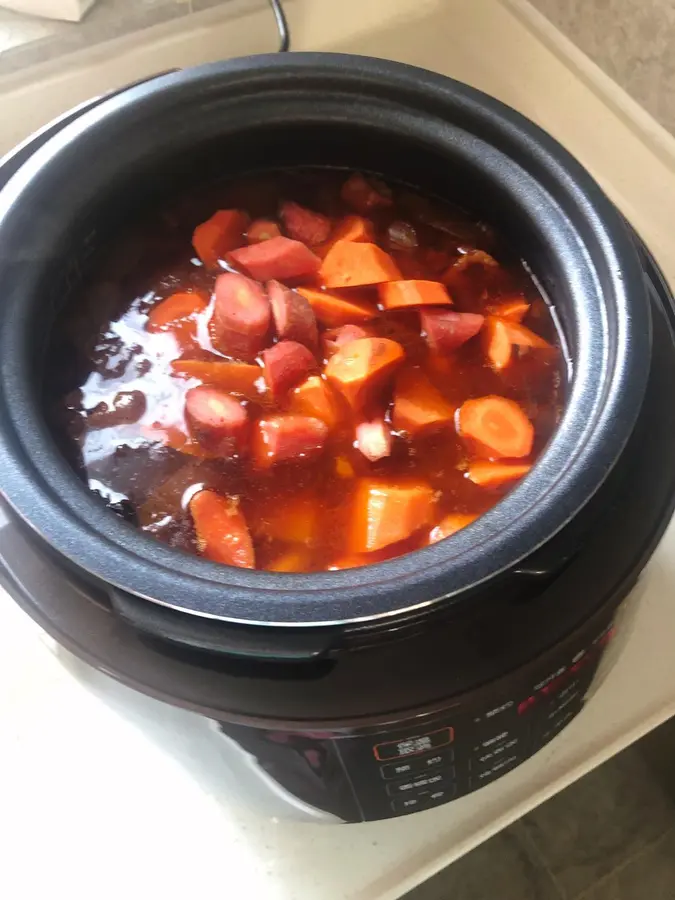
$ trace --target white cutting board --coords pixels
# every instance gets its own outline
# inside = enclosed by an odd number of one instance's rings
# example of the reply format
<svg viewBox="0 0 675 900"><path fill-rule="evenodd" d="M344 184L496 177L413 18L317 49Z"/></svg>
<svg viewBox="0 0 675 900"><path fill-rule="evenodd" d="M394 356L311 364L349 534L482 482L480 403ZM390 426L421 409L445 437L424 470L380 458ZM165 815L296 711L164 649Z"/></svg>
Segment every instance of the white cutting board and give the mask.
<svg viewBox="0 0 675 900"><path fill-rule="evenodd" d="M54 19L78 22L97 0L1 0L0 6L22 13Z"/></svg>

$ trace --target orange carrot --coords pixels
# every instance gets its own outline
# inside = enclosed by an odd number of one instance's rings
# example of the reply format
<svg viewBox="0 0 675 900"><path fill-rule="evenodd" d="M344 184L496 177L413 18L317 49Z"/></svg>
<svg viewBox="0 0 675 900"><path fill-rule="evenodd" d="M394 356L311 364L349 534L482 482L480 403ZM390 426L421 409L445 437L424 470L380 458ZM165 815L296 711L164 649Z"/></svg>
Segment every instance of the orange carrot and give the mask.
<svg viewBox="0 0 675 900"><path fill-rule="evenodd" d="M337 223L331 235L331 244L338 240L343 240L357 242L373 242L375 235L373 225L371 221L361 216L355 215L348 215Z"/></svg>
<svg viewBox="0 0 675 900"><path fill-rule="evenodd" d="M321 324L329 328L366 321L375 318L378 314L377 306L358 296L342 296L336 293L300 287L296 291L308 300L316 318Z"/></svg>
<svg viewBox="0 0 675 900"><path fill-rule="evenodd" d="M498 371L503 370L509 364L512 354L512 344L507 327L507 320L492 316L487 316L483 328L483 346L484 352L492 368Z"/></svg>
<svg viewBox="0 0 675 900"><path fill-rule="evenodd" d="M530 309L530 304L521 296L517 296L509 300L505 300L487 307L487 312L492 315L506 319L512 322L520 323Z"/></svg>
<svg viewBox="0 0 675 900"><path fill-rule="evenodd" d="M332 389L328 383L319 376L315 375L309 377L303 382L291 391L290 397L289 412L295 414L313 417L323 421L331 429L335 427L340 417L340 411L337 400Z"/></svg>
<svg viewBox="0 0 675 900"><path fill-rule="evenodd" d="M483 461L477 461L470 464L466 475L474 484L484 487L499 487L510 481L521 478L530 471L532 465L524 464L511 464Z"/></svg>
<svg viewBox="0 0 675 900"><path fill-rule="evenodd" d="M259 243L272 238L281 236L281 231L278 224L274 220L262 219L257 219L249 225L247 232L247 243L252 244Z"/></svg>
<svg viewBox="0 0 675 900"><path fill-rule="evenodd" d="M309 545L315 539L318 522L318 509L317 498L311 494L302 494L289 501L264 508L263 518L253 524L253 530L256 535L261 535L267 538L300 545Z"/></svg>
<svg viewBox="0 0 675 900"><path fill-rule="evenodd" d="M459 430L462 436L476 442L481 452L492 458L521 458L531 453L534 437L534 427L518 404L512 400L502 397L493 395L476 399L468 400L460 407L458 415Z"/></svg>
<svg viewBox="0 0 675 900"><path fill-rule="evenodd" d="M438 282L419 280L393 281L379 286L379 296L382 306L387 310L404 308L434 306L444 306L451 305L452 301L445 287Z"/></svg>
<svg viewBox="0 0 675 900"><path fill-rule="evenodd" d="M244 236L248 223L248 215L238 210L219 210L211 218L197 226L194 231L192 241L195 251L205 266L212 268L216 267L219 259L224 258L225 254L241 246L244 242Z"/></svg>
<svg viewBox="0 0 675 900"><path fill-rule="evenodd" d="M255 558L253 545L246 521L240 509L238 500L222 496L211 490L202 490L192 497L188 506L195 525L198 547L200 554L213 561L244 568L255 568Z"/></svg>
<svg viewBox="0 0 675 900"><path fill-rule="evenodd" d="M375 284L402 279L401 275L393 259L375 243L338 240L331 248L324 259L319 270L319 276L326 288L343 288Z"/></svg>
<svg viewBox="0 0 675 900"><path fill-rule="evenodd" d="M505 320L506 330L509 339L512 343L522 347L528 347L536 349L546 349L550 350L554 349L550 343L523 325L516 322Z"/></svg>
<svg viewBox="0 0 675 900"><path fill-rule="evenodd" d="M199 293L189 292L178 292L161 301L151 308L146 325L146 330L153 333L168 330L176 323L194 316L204 311L208 305L206 300Z"/></svg>
<svg viewBox="0 0 675 900"><path fill-rule="evenodd" d="M395 389L392 422L395 430L404 432L414 437L425 431L434 430L452 423L455 411L453 406L449 404L421 370L416 368L406 368L398 376Z"/></svg>
<svg viewBox="0 0 675 900"><path fill-rule="evenodd" d="M464 514L456 513L445 516L431 531L429 537L429 543L435 543L449 537L470 524L478 518L478 514Z"/></svg>
<svg viewBox="0 0 675 900"><path fill-rule="evenodd" d="M408 538L431 521L434 512L435 496L431 487L425 483L399 481L394 484L377 480L363 479L359 483L355 494L350 539L350 552L355 553L371 552Z"/></svg>
<svg viewBox="0 0 675 900"><path fill-rule="evenodd" d="M303 548L295 548L286 551L271 562L265 568L269 571L281 573L288 572L297 572L308 571L310 567L310 556L307 550Z"/></svg>
<svg viewBox="0 0 675 900"><path fill-rule="evenodd" d="M197 378L203 383L216 386L233 393L238 394L248 399L260 402L264 395L266 389L263 371L260 366L241 363L192 360L176 360L171 363L171 368L176 376Z"/></svg>
<svg viewBox="0 0 675 900"><path fill-rule="evenodd" d="M402 348L397 342L384 338L360 338L341 347L330 359L326 365L325 372L328 379L341 393L353 408L359 410L372 400L380 389L384 387L404 360L405 354Z"/></svg>

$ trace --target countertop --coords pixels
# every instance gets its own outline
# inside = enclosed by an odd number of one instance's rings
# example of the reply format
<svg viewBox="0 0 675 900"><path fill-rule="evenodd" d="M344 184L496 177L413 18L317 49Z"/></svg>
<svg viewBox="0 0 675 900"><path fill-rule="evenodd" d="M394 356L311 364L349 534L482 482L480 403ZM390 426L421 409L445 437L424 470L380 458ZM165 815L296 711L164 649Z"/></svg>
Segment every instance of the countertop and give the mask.
<svg viewBox="0 0 675 900"><path fill-rule="evenodd" d="M523 766L481 791L441 808L402 819L364 825L308 825L263 819L231 800L217 767L192 737L192 716L131 692L61 652L8 598L0 595L0 717L3 739L0 752L0 828L4 836L0 896L21 900L58 892L77 900L137 897L231 896L244 892L257 900L393 900L675 713L675 528L672 524L635 593L616 647L621 650L582 713L557 739ZM671 281L675 282L675 251L671 235L675 215L674 140L527 6L513 0L341 0L290 0L288 8L297 49L341 50L391 57L441 71L489 91L532 117L565 143L591 169L651 247ZM48 68L30 78L0 81L1 140L5 148L53 115L96 92L171 66L270 49L274 39L267 12L243 2L237 15L209 14L208 25L164 35L152 43L133 41L106 55L83 53L67 72Z"/></svg>

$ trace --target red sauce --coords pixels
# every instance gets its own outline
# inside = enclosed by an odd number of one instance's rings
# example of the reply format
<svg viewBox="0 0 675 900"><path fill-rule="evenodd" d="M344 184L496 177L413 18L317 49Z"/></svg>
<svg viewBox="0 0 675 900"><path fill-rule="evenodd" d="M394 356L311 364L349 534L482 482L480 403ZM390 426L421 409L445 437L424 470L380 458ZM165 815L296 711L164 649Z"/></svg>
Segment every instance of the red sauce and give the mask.
<svg viewBox="0 0 675 900"><path fill-rule="evenodd" d="M284 172L240 181L173 205L119 241L74 309L64 314L52 352L50 403L56 435L73 465L111 508L163 542L221 562L278 571L314 571L365 564L409 552L449 535L495 505L537 459L557 425L563 400L563 360L551 311L521 261L486 227L457 210L379 181L340 172Z"/></svg>

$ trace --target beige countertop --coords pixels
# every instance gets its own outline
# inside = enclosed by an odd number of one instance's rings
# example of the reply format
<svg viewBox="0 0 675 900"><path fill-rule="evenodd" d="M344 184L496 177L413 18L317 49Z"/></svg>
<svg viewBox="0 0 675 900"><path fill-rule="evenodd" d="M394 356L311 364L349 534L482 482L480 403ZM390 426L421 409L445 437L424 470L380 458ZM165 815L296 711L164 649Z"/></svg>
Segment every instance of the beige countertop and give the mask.
<svg viewBox="0 0 675 900"><path fill-rule="evenodd" d="M231 802L214 766L189 742L190 715L139 696L59 654L14 605L0 598L0 621L6 649L0 656L0 710L4 739L0 773L1 819L13 835L13 849L0 866L0 895L17 900L45 895L61 883L72 900L90 900L94 883L97 900L129 895L172 898L202 893L229 896L241 892L262 900L393 900L675 713L675 530L672 524L634 597L627 626L620 630L622 651L581 714L557 739L525 764L485 789L440 808L406 818L357 826L307 825L263 819ZM587 165L649 243L671 280L675 283L675 254L670 235L675 216L674 141L527 6L510 0L288 0L295 49L334 50L384 56L426 66L468 82L510 103L551 131ZM0 80L0 143L6 148L55 114L95 93L162 69L272 48L276 40L268 10L251 0L232 0L228 15L213 9L191 29L166 30L149 41L132 40L79 54L67 72L46 66L30 75Z"/></svg>

